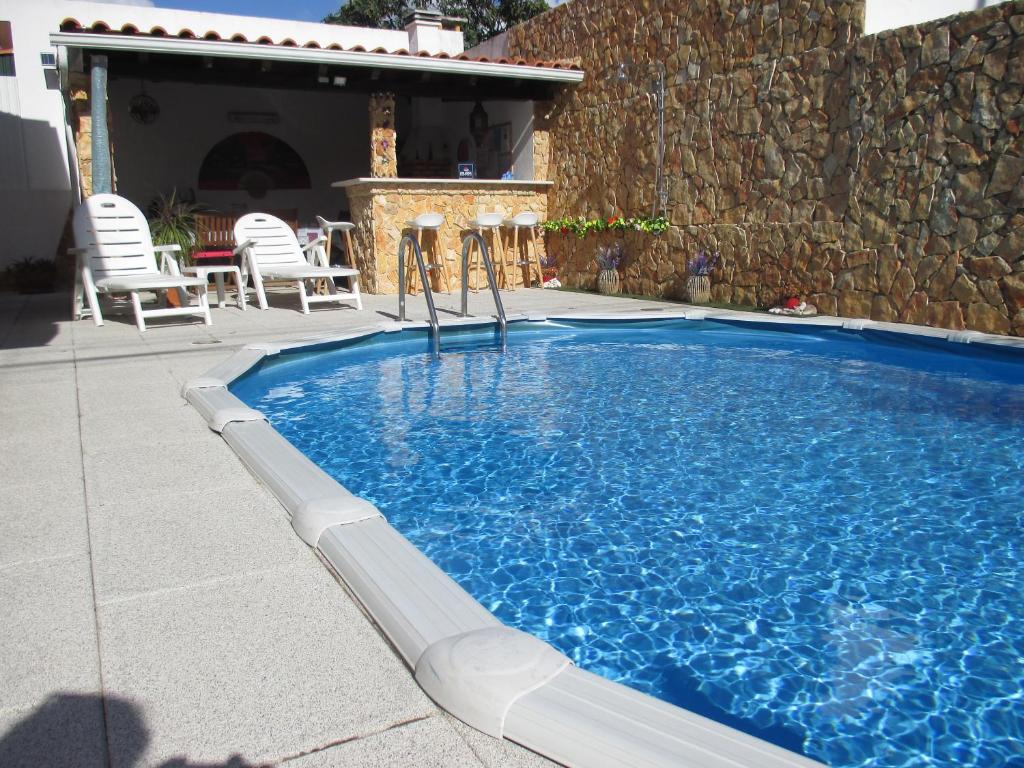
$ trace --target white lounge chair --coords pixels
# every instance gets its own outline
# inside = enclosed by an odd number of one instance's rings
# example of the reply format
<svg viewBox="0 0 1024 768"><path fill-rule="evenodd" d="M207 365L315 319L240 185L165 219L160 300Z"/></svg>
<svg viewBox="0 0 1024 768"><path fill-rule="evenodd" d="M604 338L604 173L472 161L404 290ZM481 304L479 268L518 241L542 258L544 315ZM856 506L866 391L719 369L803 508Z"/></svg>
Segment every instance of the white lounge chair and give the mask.
<svg viewBox="0 0 1024 768"><path fill-rule="evenodd" d="M86 199L76 210L72 221L76 247L69 251L76 257L75 286L73 297L73 318L77 320L90 312L97 326L104 325L98 294L130 294L137 326L140 332L146 331L145 317L200 316L208 326L212 323L208 305L206 280L181 275L176 259L168 255L181 249L176 245L154 246L147 221L139 209L128 200L113 194L98 194ZM143 291L159 293L177 290L181 306L144 309L139 293ZM199 303L192 305L186 288L197 288ZM161 253L162 269L157 266L156 253ZM83 295L88 304L88 311L83 304Z"/></svg>
<svg viewBox="0 0 1024 768"><path fill-rule="evenodd" d="M352 302L357 309L362 309L358 280L358 269L329 266L323 247L326 238L322 237L300 248L294 232L281 220L269 214L253 213L242 217L236 222L234 232L237 245L234 253L243 257L243 273L251 274L261 309L267 309L264 281L294 281L298 288L303 313L309 313L309 304L325 302ZM334 277L352 277L351 290L339 290L334 282ZM328 295L315 295L314 286L317 279L324 279L328 289Z"/></svg>

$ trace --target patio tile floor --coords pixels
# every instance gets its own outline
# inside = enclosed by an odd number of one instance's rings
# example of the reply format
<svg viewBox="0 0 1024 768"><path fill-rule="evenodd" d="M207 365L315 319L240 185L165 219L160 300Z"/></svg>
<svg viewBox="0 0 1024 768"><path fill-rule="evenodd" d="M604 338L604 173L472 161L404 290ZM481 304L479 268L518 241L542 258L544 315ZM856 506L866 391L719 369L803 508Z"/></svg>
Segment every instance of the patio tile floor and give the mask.
<svg viewBox="0 0 1024 768"><path fill-rule="evenodd" d="M481 735L442 712L422 693L398 657L331 574L292 532L282 508L181 398L179 388L247 343L293 339L342 332L395 318L395 296L365 296L363 311L331 307L300 315L294 296L271 295L271 310L213 309L214 326L187 321L156 321L141 335L130 317L108 317L105 327L68 320L69 297L56 294L33 297L0 296L0 589L0 765L73 766L294 765L298 767L395 765L446 766L539 766L551 763L517 746ZM624 310L669 305L575 293L523 290L503 296L508 312L547 313L577 309ZM489 293L470 296L470 310L485 316L493 312ZM422 296L409 298L410 317L425 318ZM439 308L455 310L458 295L436 297Z"/></svg>

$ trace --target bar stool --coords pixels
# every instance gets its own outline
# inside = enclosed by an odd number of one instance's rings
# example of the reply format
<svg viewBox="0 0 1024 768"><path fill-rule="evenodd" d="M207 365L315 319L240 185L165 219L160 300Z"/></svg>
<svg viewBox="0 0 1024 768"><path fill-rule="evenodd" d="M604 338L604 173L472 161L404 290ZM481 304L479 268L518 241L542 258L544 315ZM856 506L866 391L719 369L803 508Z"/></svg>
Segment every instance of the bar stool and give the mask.
<svg viewBox="0 0 1024 768"><path fill-rule="evenodd" d="M535 265L540 286L543 287L543 274L539 257L539 251L536 238L536 229L539 219L538 214L531 212L522 212L505 221L504 226L513 228L512 264L513 268L512 281L512 289L515 290L515 271L517 267L523 268L524 287L531 287L531 267ZM521 228L526 230L523 241L524 251L522 260L519 259L519 232ZM530 241L533 245L534 262L530 262Z"/></svg>
<svg viewBox="0 0 1024 768"><path fill-rule="evenodd" d="M437 269L439 277L443 276L446 292L450 294L450 274L445 259L438 253L440 242L439 231L444 222L444 214L436 213L425 213L406 223L406 227L416 230L416 235L425 258L425 267ZM418 268L415 261L415 256L411 247L406 254L407 289L410 294L416 293L416 276ZM424 248L422 237L424 231L433 232L431 248Z"/></svg>
<svg viewBox="0 0 1024 768"><path fill-rule="evenodd" d="M491 235L492 266L501 265L500 281L503 283L507 282L505 275L505 261L504 246L501 231L504 218L503 214L499 212L480 213L467 224L467 228L475 230L481 237L485 237L484 232L489 231ZM474 292L481 288L480 273L482 254L479 247L472 250L475 268ZM497 274L494 279L500 279ZM468 274L463 278L468 279ZM493 257L496 252L497 258Z"/></svg>
<svg viewBox="0 0 1024 768"><path fill-rule="evenodd" d="M350 263L343 265L356 268L354 251L352 243L351 234L355 227L354 223L341 221L329 221L318 215L315 219L327 238L324 253L326 262L320 265L329 268L332 249L332 238L335 231L342 232L344 236L346 259ZM317 292L323 294L327 293L326 285L321 285L326 281L318 281Z"/></svg>

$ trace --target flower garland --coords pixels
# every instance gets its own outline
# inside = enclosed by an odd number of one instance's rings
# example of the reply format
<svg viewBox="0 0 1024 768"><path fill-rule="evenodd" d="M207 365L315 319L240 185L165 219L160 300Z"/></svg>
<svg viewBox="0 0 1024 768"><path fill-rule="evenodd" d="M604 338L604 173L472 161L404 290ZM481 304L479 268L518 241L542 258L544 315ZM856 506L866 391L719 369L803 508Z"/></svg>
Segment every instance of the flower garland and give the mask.
<svg viewBox="0 0 1024 768"><path fill-rule="evenodd" d="M564 234L572 233L582 238L593 232L616 231L637 231L658 235L666 231L670 225L667 217L623 217L615 216L605 219L588 219L582 216L551 219L543 223L544 230L548 232L558 232Z"/></svg>

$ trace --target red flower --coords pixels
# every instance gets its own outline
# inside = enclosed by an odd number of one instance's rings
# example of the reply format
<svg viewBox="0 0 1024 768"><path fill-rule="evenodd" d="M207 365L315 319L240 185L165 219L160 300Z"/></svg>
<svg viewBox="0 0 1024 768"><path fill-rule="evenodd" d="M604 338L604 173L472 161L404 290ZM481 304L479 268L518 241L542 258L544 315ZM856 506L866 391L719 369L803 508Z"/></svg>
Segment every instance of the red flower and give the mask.
<svg viewBox="0 0 1024 768"><path fill-rule="evenodd" d="M560 231L562 234L567 234L569 231L568 227L562 227L561 226Z"/></svg>
<svg viewBox="0 0 1024 768"><path fill-rule="evenodd" d="M612 225L617 221L619 217L617 216L613 216L607 220L607 225Z"/></svg>

